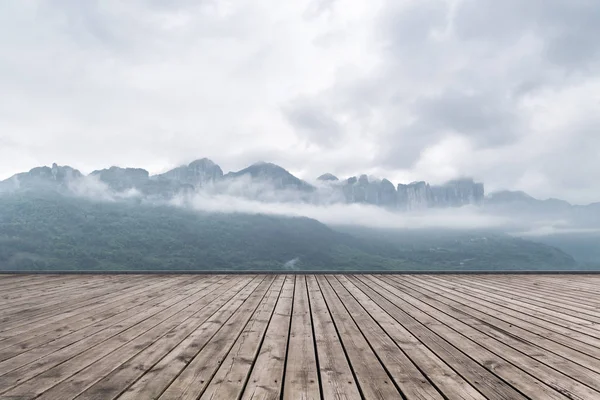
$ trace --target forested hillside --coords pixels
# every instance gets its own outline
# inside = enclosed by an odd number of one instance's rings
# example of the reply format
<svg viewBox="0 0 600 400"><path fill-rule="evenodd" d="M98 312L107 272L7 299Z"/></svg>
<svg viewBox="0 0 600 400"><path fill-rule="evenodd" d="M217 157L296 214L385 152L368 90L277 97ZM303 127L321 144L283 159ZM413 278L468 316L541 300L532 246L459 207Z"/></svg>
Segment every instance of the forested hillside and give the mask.
<svg viewBox="0 0 600 400"><path fill-rule="evenodd" d="M400 234L363 229L340 232L312 219L243 214L205 213L164 205L143 204L138 201L98 202L57 193L36 191L0 195L0 270L287 270L292 269L315 270L337 270L538 269L573 268L574 262L570 256L551 247L505 236L477 233L446 234L436 237L426 232Z"/></svg>

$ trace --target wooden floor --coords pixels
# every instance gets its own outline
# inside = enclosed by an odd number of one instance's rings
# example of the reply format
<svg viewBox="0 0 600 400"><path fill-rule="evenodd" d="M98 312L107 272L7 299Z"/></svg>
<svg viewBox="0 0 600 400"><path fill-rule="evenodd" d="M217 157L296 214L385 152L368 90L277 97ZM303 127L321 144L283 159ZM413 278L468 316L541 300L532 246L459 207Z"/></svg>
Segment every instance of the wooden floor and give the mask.
<svg viewBox="0 0 600 400"><path fill-rule="evenodd" d="M283 399L582 399L600 399L600 275L153 275L0 275L0 399Z"/></svg>

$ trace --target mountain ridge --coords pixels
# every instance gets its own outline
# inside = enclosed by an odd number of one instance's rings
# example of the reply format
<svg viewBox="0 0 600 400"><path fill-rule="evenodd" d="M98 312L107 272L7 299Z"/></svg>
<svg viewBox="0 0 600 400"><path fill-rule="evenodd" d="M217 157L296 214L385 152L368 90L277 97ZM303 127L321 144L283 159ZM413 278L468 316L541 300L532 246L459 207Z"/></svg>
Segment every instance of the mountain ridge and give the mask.
<svg viewBox="0 0 600 400"><path fill-rule="evenodd" d="M166 197L172 197L179 193L184 193L246 177L250 183L270 183L269 189L276 191L298 191L302 195L298 197L303 201L318 201L318 194L308 196L327 186L329 193L335 193L333 202L363 203L401 211L421 210L429 208L459 207L467 205L494 207L518 204L525 204L559 208L574 208L587 206L573 205L561 199L537 199L521 191L504 190L490 193L486 195L483 183L477 182L470 178L455 179L440 185L433 185L423 181L393 184L389 179L371 179L366 175L354 176L342 180L329 172L317 177L314 185L295 176L279 165L266 162L258 162L240 170L224 173L220 166L208 158L201 158L171 169L163 173L151 175L147 170L140 168L112 166L108 168L92 171L87 177L95 177L114 191L135 189L145 194ZM86 177L78 170L69 166L60 166L55 163L50 167L44 166L32 168L30 171L18 173L0 182L0 189L12 190L43 185L56 184L64 189L71 182ZM599 206L600 203L593 203L588 206Z"/></svg>

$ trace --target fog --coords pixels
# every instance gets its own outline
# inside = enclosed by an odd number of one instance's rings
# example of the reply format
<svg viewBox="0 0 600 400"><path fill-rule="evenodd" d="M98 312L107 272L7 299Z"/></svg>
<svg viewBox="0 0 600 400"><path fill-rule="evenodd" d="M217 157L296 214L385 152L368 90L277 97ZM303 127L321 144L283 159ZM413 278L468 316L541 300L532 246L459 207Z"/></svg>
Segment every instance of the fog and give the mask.
<svg viewBox="0 0 600 400"><path fill-rule="evenodd" d="M589 215L596 216L597 212L591 209L581 218L581 208L573 219L569 214L546 212L524 212L518 205L496 209L492 207L466 206L458 208L432 208L408 211L398 211L363 203L345 204L339 191L335 189L335 184L317 184L315 191L307 192L277 188L271 183L252 180L248 177L241 177L207 185L195 191L175 194L171 196L161 196L144 194L142 189L113 190L96 176L89 175L68 183L69 194L95 201L133 201L149 205L169 205L204 212L261 214L292 217L305 217L315 219L330 226L351 225L371 228L402 229L492 230L530 238L542 237L547 235L600 232L600 228Z"/></svg>
<svg viewBox="0 0 600 400"><path fill-rule="evenodd" d="M406 229L429 228L454 229L479 229L508 227L512 222L504 217L488 215L475 207L464 207L457 209L430 209L422 211L404 212L393 212L373 205L353 204L323 204L319 205L299 202L266 202L228 195L215 195L199 192L192 196L175 198L171 203L180 206L187 206L200 211L228 213L249 213L312 218L329 225L355 225L373 228L389 228Z"/></svg>
<svg viewBox="0 0 600 400"><path fill-rule="evenodd" d="M207 184L198 190L156 193L141 187L131 187L124 190L116 190L93 174L70 180L64 184L63 193L95 201L108 202L126 201L149 205L166 205L207 212L261 214L294 217L309 217L331 226L350 225L372 228L403 229L493 230L533 239L560 234L594 234L600 232L600 215L598 207L578 207L556 210L528 205L524 207L518 204L495 207L464 206L459 208L431 208L409 211L400 211L363 203L346 203L337 182L330 183L316 182L313 190L302 191L276 187L272 181L264 181L246 176L222 180L213 184ZM20 190L23 185L15 178L0 185L0 194ZM49 183L35 183L35 187L43 187ZM152 185L158 183L151 180Z"/></svg>

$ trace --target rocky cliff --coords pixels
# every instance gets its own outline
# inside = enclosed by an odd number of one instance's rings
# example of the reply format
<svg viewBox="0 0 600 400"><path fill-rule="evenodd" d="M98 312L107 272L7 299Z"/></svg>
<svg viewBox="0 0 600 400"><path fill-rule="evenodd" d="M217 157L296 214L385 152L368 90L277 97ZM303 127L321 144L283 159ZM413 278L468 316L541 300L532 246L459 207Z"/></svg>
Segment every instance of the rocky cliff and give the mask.
<svg viewBox="0 0 600 400"><path fill-rule="evenodd" d="M469 179L454 180L442 185L431 185L423 181L396 185L387 179L377 179L362 175L340 180L334 175L327 173L318 178L318 184L314 186L295 176L285 169L275 164L262 162L254 164L239 171L224 174L219 165L205 157L153 177L145 169L113 167L92 172L90 176L102 182L115 192L135 190L144 195L170 198L180 193L188 193L209 188L208 192L248 197L259 201L298 201L324 204L341 202L373 205L392 210L406 211L445 207L458 207L470 204L482 205L484 201L484 185ZM7 180L0 183L0 188L7 189L43 186L68 188L70 182L85 177L79 171L70 167L54 165L50 167L37 167L26 173L18 174Z"/></svg>
<svg viewBox="0 0 600 400"><path fill-rule="evenodd" d="M442 185L430 185L424 181L416 182L407 185L403 184L399 184L397 189L398 195L398 208L406 210L414 210L430 208L460 207L466 205L482 205L485 197L483 184L474 182L471 178L451 181Z"/></svg>
<svg viewBox="0 0 600 400"><path fill-rule="evenodd" d="M180 166L165 173L152 177L158 180L173 180L183 184L192 185L195 187L201 187L209 183L213 183L222 179L224 174L221 168L211 160L206 158L203 158L198 160L194 161L187 165Z"/></svg>

